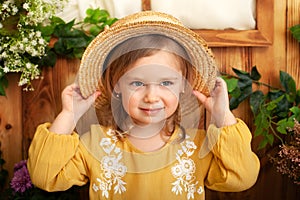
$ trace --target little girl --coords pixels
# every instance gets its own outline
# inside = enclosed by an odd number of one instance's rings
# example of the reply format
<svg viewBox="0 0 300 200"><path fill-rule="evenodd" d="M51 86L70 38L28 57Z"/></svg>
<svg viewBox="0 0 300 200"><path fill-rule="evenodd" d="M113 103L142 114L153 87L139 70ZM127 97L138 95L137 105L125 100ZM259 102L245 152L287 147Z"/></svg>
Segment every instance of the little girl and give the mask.
<svg viewBox="0 0 300 200"><path fill-rule="evenodd" d="M223 80L216 77L217 68L211 53L201 38L172 17L166 14L148 11L135 14L121 19L108 29L101 33L88 47L83 57L79 72L78 82L66 87L62 93L62 110L52 124L46 123L38 127L29 150L28 167L32 181L37 186L48 191L63 191L74 185L83 185L89 182L90 186L89 191L90 199L147 199L205 199L204 187L220 191L235 192L249 189L256 181L259 170L259 160L251 149L251 133L243 121L235 118L229 108L227 89ZM76 125L92 104L95 108L99 123L91 125L88 131L80 136L73 131L80 129ZM202 104L210 114L211 121L207 131L197 129L200 123Z"/></svg>

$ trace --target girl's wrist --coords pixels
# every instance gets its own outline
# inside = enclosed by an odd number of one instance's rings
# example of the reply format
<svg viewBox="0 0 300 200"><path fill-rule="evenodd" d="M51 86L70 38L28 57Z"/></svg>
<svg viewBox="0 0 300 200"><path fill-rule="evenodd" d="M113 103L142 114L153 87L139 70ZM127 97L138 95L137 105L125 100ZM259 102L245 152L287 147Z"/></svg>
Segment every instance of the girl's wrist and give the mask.
<svg viewBox="0 0 300 200"><path fill-rule="evenodd" d="M50 128L49 127L49 131L59 134L71 134L73 131L75 127L77 122L74 116L74 113L69 111L63 110L62 110L55 119L52 124Z"/></svg>
<svg viewBox="0 0 300 200"><path fill-rule="evenodd" d="M231 111L227 111L224 116L223 120L221 121L216 122L216 126L220 128L222 127L229 126L233 125L237 123L237 121L235 117Z"/></svg>

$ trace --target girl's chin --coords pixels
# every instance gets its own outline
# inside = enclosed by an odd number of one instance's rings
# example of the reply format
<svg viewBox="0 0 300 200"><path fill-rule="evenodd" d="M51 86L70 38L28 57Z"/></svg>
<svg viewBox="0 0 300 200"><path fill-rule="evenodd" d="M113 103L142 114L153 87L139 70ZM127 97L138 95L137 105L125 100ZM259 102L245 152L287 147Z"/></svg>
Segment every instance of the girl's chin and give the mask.
<svg viewBox="0 0 300 200"><path fill-rule="evenodd" d="M146 127L154 125L159 125L164 124L166 120L165 118L161 119L154 119L150 117L148 119L142 120L132 119L134 124L141 127Z"/></svg>

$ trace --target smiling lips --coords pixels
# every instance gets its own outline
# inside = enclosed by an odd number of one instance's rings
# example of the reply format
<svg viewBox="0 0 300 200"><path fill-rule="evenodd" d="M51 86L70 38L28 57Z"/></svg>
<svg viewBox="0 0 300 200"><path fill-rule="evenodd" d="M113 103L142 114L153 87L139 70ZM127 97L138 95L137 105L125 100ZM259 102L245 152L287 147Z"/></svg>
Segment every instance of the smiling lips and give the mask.
<svg viewBox="0 0 300 200"><path fill-rule="evenodd" d="M154 115L158 113L163 110L165 109L162 107L158 107L160 108L139 108L139 109L148 115Z"/></svg>

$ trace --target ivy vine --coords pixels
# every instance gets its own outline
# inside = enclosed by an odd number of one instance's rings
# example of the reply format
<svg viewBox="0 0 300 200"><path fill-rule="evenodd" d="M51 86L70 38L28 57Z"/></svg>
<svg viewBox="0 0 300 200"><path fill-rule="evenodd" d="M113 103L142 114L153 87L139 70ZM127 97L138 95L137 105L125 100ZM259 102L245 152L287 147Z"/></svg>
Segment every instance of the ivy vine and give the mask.
<svg viewBox="0 0 300 200"><path fill-rule="evenodd" d="M261 136L262 139L257 149L265 148L268 144L273 146L274 137L278 138L284 144L284 136L289 134L288 127L293 127L295 120L300 121L300 90L296 90L296 85L294 80L287 72L280 71L280 78L281 88L276 88L262 82L260 82L261 76L256 67L257 66L253 66L250 73L233 68L233 70L236 76L225 74L223 74L223 78L227 84L230 97L230 109L235 109L244 101L249 101L250 107L254 117L254 123L255 127L254 137ZM267 93L262 92L262 87L267 87L268 91ZM257 89L254 89L253 85L257 84Z"/></svg>

